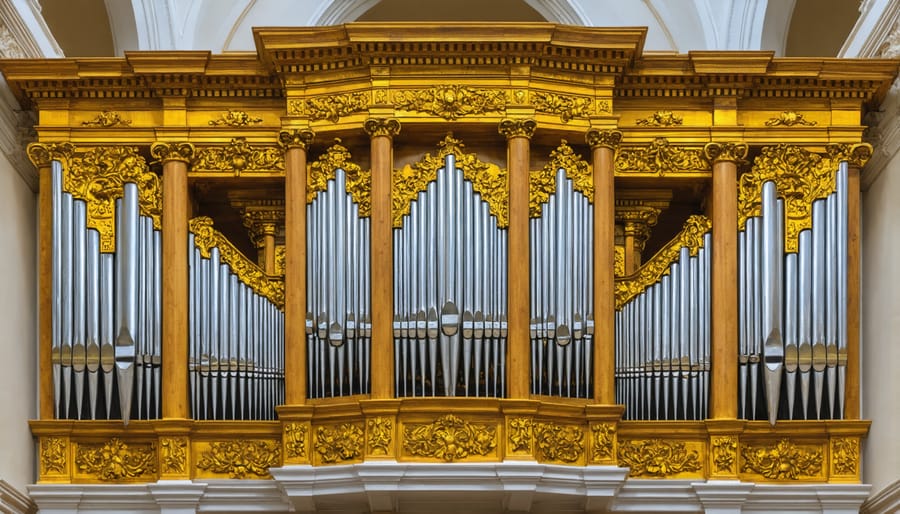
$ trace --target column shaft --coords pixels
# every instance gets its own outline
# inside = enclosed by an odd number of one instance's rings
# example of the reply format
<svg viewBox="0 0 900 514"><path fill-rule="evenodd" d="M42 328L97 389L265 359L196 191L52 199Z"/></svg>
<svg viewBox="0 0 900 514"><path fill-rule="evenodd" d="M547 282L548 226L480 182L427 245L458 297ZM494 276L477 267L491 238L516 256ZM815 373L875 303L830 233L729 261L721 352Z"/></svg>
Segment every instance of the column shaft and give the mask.
<svg viewBox="0 0 900 514"><path fill-rule="evenodd" d="M508 345L508 398L523 399L529 397L530 361L529 310L530 289L529 248L529 177L530 143L528 137L523 134L508 138L509 202L508 250Z"/></svg>
<svg viewBox="0 0 900 514"><path fill-rule="evenodd" d="M860 169L858 165L850 164L848 178L848 220L847 243L848 247L847 262L847 315L846 319L847 341L846 387L844 403L844 419L860 419L860 387L861 383L860 366L860 307L861 259L861 236Z"/></svg>

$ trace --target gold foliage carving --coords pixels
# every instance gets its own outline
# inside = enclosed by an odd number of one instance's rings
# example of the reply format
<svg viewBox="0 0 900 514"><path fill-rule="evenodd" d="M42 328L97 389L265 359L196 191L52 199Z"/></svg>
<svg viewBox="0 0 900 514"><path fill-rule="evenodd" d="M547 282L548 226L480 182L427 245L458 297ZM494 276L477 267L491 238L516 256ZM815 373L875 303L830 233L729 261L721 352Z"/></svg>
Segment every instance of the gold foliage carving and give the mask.
<svg viewBox="0 0 900 514"><path fill-rule="evenodd" d="M185 473L185 466L187 458L187 450L188 442L186 438L182 437L166 437L160 439L160 452L162 459L162 473L174 473L181 474Z"/></svg>
<svg viewBox="0 0 900 514"><path fill-rule="evenodd" d="M133 121L123 119L119 113L114 111L103 111L92 119L82 122L82 126L92 127L109 128L119 126L130 126Z"/></svg>
<svg viewBox="0 0 900 514"><path fill-rule="evenodd" d="M532 119L505 119L500 121L498 128L499 133L508 139L515 137L523 137L531 139L537 127L536 122Z"/></svg>
<svg viewBox="0 0 900 514"><path fill-rule="evenodd" d="M281 449L277 442L261 440L241 440L219 441L210 443L209 448L202 453L197 462L197 468L217 474L228 474L230 478L244 479L249 475L255 475L259 477L269 477L269 467L280 465Z"/></svg>
<svg viewBox="0 0 900 514"><path fill-rule="evenodd" d="M118 438L113 438L106 443L99 445L88 445L78 446L75 458L75 463L78 470L83 473L96 476L100 480L109 481L153 475L156 471L156 451L153 444L130 447Z"/></svg>
<svg viewBox="0 0 900 514"><path fill-rule="evenodd" d="M742 471L756 473L773 480L796 480L802 476L818 476L821 470L823 458L822 452L817 447L806 447L798 446L786 439L783 439L772 446L742 446L741 454L743 463Z"/></svg>
<svg viewBox="0 0 900 514"><path fill-rule="evenodd" d="M596 423L591 426L593 440L592 449L592 459L594 462L613 458L614 440L616 429L614 423Z"/></svg>
<svg viewBox="0 0 900 514"><path fill-rule="evenodd" d="M63 473L66 471L67 457L67 444L65 439L57 437L47 437L41 439L40 458L42 474L51 473Z"/></svg>
<svg viewBox="0 0 900 514"><path fill-rule="evenodd" d="M569 146L566 140L562 140L561 144L550 155L550 161L541 170L529 172L529 217L540 217L543 204L547 202L556 189L556 178L557 170L561 169L565 170L566 177L573 182L573 189L581 193L587 198L589 203L593 203L593 180L592 171L588 163Z"/></svg>
<svg viewBox="0 0 900 514"><path fill-rule="evenodd" d="M195 148L192 143L184 143L156 142L151 145L151 156L158 162L164 164L166 161L173 160L189 163L194 158Z"/></svg>
<svg viewBox="0 0 900 514"><path fill-rule="evenodd" d="M283 245L277 245L275 249L275 275L285 275L286 257L286 247Z"/></svg>
<svg viewBox="0 0 900 514"><path fill-rule="evenodd" d="M369 92L354 92L341 94L293 100L289 100L289 111L291 115L307 116L311 121L326 120L335 123L345 116L367 110L369 103Z"/></svg>
<svg viewBox="0 0 900 514"><path fill-rule="evenodd" d="M70 160L75 151L75 146L71 143L66 142L64 143L30 143L27 147L27 154L31 162L37 167L43 167L50 166L52 160L57 160L62 162L64 171L69 165Z"/></svg>
<svg viewBox="0 0 900 514"><path fill-rule="evenodd" d="M314 132L307 129L295 129L291 130L284 130L279 132L278 141L278 145L285 151L291 148L296 148L307 149L314 138Z"/></svg>
<svg viewBox="0 0 900 514"><path fill-rule="evenodd" d="M621 143L623 135L621 131L615 130L600 130L592 129L587 132L585 136L586 143L592 148L603 147L616 150Z"/></svg>
<svg viewBox="0 0 900 514"><path fill-rule="evenodd" d="M847 161L852 166L860 168L872 157L873 151L872 145L868 143L859 143L855 144L832 144L826 145L826 153L828 157L835 166L842 161Z"/></svg>
<svg viewBox="0 0 900 514"><path fill-rule="evenodd" d="M250 287L258 294L265 297L281 309L284 305L284 283L280 280L271 278L255 263L242 254L225 236L213 228L213 220L208 217L197 217L190 220L189 229L194 236L194 244L200 251L202 257L209 258L210 250L214 247L219 249L221 261L228 264L241 281Z"/></svg>
<svg viewBox="0 0 900 514"><path fill-rule="evenodd" d="M357 204L360 217L368 217L371 211L371 171L362 169L351 161L351 155L348 149L341 145L341 139L335 139L335 143L315 161L310 165L307 177L307 203L311 203L318 193L327 189L328 181L335 179L337 169L343 169L346 177L346 190Z"/></svg>
<svg viewBox="0 0 900 514"><path fill-rule="evenodd" d="M640 126L661 127L665 127L681 125L683 124L683 117L676 115L671 110L661 110L643 119L636 120L636 125Z"/></svg>
<svg viewBox="0 0 900 514"><path fill-rule="evenodd" d="M364 431L359 425L352 423L345 423L331 427L317 427L315 447L324 463L331 463L361 458L364 441Z"/></svg>
<svg viewBox="0 0 900 514"><path fill-rule="evenodd" d="M512 451L531 451L531 446L533 424L532 419L525 417L517 417L509 420L508 425L508 437Z"/></svg>
<svg viewBox="0 0 900 514"><path fill-rule="evenodd" d="M537 91L532 94L532 103L536 111L559 115L561 120L566 123L577 117L585 118L592 114L593 100L589 97L583 97L564 95L554 93Z"/></svg>
<svg viewBox="0 0 900 514"><path fill-rule="evenodd" d="M713 463L717 472L724 473L736 473L735 467L734 467L737 455L737 439L733 436L712 437L711 449L713 458Z"/></svg>
<svg viewBox="0 0 900 514"><path fill-rule="evenodd" d="M449 414L436 419L432 424L413 425L405 427L404 447L406 451L413 455L440 459L449 462L466 458L471 455L486 455L496 448L496 427L486 425L472 424L452 414Z"/></svg>
<svg viewBox="0 0 900 514"><path fill-rule="evenodd" d="M283 173L285 169L283 154L277 147L255 147L250 144L242 137L232 138L230 143L224 146L200 148L192 164L192 172L214 172L233 173L236 177L245 172L270 173Z"/></svg>
<svg viewBox="0 0 900 514"><path fill-rule="evenodd" d="M399 134L401 126L398 120L391 118L370 118L364 122L364 131L371 137L376 137L380 136L389 137L393 137Z"/></svg>
<svg viewBox="0 0 900 514"><path fill-rule="evenodd" d="M488 203L490 213L496 218L498 227L503 228L508 225L508 172L493 164L484 163L478 159L476 153L465 153L465 145L448 134L440 144L436 155L427 154L419 161L394 171L392 178L392 211L393 225L396 229L402 226L404 216L409 214L411 202L416 199L418 193L426 190L428 184L436 179L438 169L444 167L445 157L451 154L456 157L456 166L463 171L464 178L472 183L474 192L478 193L483 201Z"/></svg>
<svg viewBox="0 0 900 514"><path fill-rule="evenodd" d="M697 472L702 469L699 454L696 450L688 450L684 442L670 442L657 439L620 442L618 449L619 466L624 465L630 467L629 477L656 477L661 478L688 472Z"/></svg>
<svg viewBox="0 0 900 514"><path fill-rule="evenodd" d="M368 436L368 453L374 455L386 455L388 453L392 438L393 424L391 419L386 417L378 417L367 420Z"/></svg>
<svg viewBox="0 0 900 514"><path fill-rule="evenodd" d="M307 426L301 423L291 422L284 425L285 445L285 453L287 457L291 458L306 457L307 431Z"/></svg>
<svg viewBox="0 0 900 514"><path fill-rule="evenodd" d="M692 215L686 221L681 232L640 267L634 275L620 280L616 280L615 288L616 300L616 308L620 309L634 297L656 282L663 276L669 273L671 263L678 259L682 247L687 247L692 255L696 255L698 250L703 246L703 237L711 228L711 221L707 217L699 215Z"/></svg>
<svg viewBox="0 0 900 514"><path fill-rule="evenodd" d="M856 475L858 472L859 458L859 448L860 450L859 440L854 438L836 438L831 440L831 456L833 464L833 473L840 475Z"/></svg>
<svg viewBox="0 0 900 514"><path fill-rule="evenodd" d="M625 274L625 250L624 246L616 245L614 251L614 275L617 277L623 277Z"/></svg>
<svg viewBox="0 0 900 514"><path fill-rule="evenodd" d="M425 89L396 91L393 96L393 102L396 108L403 110L415 112L423 112L441 117L447 120L454 120L460 117L500 111L504 110L507 102L505 93L501 90L478 89L459 85L446 85Z"/></svg>
<svg viewBox="0 0 900 514"><path fill-rule="evenodd" d="M145 160L137 151L136 147L122 146L109 146L107 147L96 147L72 157L67 171L64 175L64 189L74 197L85 201L87 206L87 227L96 229L100 236L100 252L111 253L115 251L115 200L122 197L124 184L129 181L138 185L140 214L153 218L154 228L160 229L161 199L161 184L158 176L150 171Z"/></svg>
<svg viewBox="0 0 900 514"><path fill-rule="evenodd" d="M711 142L704 145L703 152L706 158L713 163L723 161L738 163L743 163L749 149L747 145L743 143L725 142Z"/></svg>
<svg viewBox="0 0 900 514"><path fill-rule="evenodd" d="M575 462L584 454L584 434L580 426L562 425L554 423L538 423L535 427L535 439L538 453L542 459L566 462Z"/></svg>
<svg viewBox="0 0 900 514"><path fill-rule="evenodd" d="M615 171L623 173L636 173L660 175L703 172L708 172L711 168L710 163L705 156L702 148L692 148L673 145L666 138L660 137L645 147L639 147L619 148L615 157Z"/></svg>
<svg viewBox="0 0 900 514"><path fill-rule="evenodd" d="M214 126L245 127L263 122L262 118L252 116L246 112L241 110L230 110L221 114L218 118L208 121L209 125Z"/></svg>
<svg viewBox="0 0 900 514"><path fill-rule="evenodd" d="M804 115L798 113L794 111L784 111L777 116L770 119L765 122L765 125L770 127L777 126L815 126L817 122L804 119Z"/></svg>

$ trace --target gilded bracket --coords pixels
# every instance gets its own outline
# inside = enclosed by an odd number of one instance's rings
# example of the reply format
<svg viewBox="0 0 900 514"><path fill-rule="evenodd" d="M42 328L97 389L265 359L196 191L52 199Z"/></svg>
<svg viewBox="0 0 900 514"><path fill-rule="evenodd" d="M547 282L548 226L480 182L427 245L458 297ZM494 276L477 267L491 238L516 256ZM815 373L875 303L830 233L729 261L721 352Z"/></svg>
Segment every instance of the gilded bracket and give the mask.
<svg viewBox="0 0 900 514"><path fill-rule="evenodd" d="M292 148L300 148L306 151L311 144L315 135L313 131L308 129L293 129L291 130L283 130L279 132L278 140L278 144L284 152Z"/></svg>

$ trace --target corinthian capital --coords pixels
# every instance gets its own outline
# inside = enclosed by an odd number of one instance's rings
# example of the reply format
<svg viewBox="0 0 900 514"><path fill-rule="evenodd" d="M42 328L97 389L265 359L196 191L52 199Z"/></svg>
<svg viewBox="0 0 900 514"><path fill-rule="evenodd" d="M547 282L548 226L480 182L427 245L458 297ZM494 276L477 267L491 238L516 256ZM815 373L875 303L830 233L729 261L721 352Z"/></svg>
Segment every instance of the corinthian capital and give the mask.
<svg viewBox="0 0 900 514"><path fill-rule="evenodd" d="M748 146L744 143L730 143L710 142L705 145L704 150L704 154L707 159L714 164L717 162L727 162L742 163L746 157L748 152Z"/></svg>
<svg viewBox="0 0 900 514"><path fill-rule="evenodd" d="M591 148L603 147L615 150L621 143L623 136L622 132L617 130L603 130L591 129L586 133L585 138L586 141Z"/></svg>
<svg viewBox="0 0 900 514"><path fill-rule="evenodd" d="M283 130L279 132L278 143L281 148L286 151L291 148L296 148L307 149L314 138L314 132L308 129L293 129L289 130Z"/></svg>
<svg viewBox="0 0 900 514"><path fill-rule="evenodd" d="M531 138L536 130L537 125L535 120L531 119L505 119L500 122L498 127L499 133L503 135L508 139L515 137L520 137Z"/></svg>
<svg viewBox="0 0 900 514"><path fill-rule="evenodd" d="M27 154L31 162L37 167L44 167L49 166L52 160L67 161L75 153L75 146L71 143L65 142L63 143L30 143L27 148Z"/></svg>
<svg viewBox="0 0 900 514"><path fill-rule="evenodd" d="M370 118L365 121L364 126L364 131L372 138L380 136L385 137L393 137L399 134L401 129L401 126L398 120L391 118Z"/></svg>
<svg viewBox="0 0 900 514"><path fill-rule="evenodd" d="M193 144L184 142L180 143L160 142L156 142L151 147L151 155L158 162L164 163L173 160L188 163L193 159L195 152Z"/></svg>

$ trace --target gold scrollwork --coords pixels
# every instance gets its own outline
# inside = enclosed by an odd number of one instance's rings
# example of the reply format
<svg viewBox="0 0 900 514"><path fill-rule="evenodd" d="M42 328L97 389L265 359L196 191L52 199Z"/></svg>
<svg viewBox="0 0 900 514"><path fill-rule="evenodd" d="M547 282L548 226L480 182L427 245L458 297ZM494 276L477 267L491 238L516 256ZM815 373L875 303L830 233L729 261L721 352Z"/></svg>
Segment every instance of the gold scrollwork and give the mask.
<svg viewBox="0 0 900 514"><path fill-rule="evenodd" d="M291 148L295 148L308 149L309 145L311 145L315 135L313 131L306 129L293 129L279 131L278 144L284 152L285 151Z"/></svg>
<svg viewBox="0 0 900 514"><path fill-rule="evenodd" d="M696 472L702 469L698 450L688 450L684 442L670 442L657 439L651 440L639 440L620 442L618 448L618 456L619 464L630 467L629 477L665 477L687 472Z"/></svg>
<svg viewBox="0 0 900 514"><path fill-rule="evenodd" d="M72 157L67 171L64 175L64 189L74 197L85 201L87 205L87 227L96 229L100 236L100 252L111 253L115 251L115 200L123 196L124 183L131 182L138 184L139 204L141 214L152 218L154 227L160 229L161 199L161 187L159 177L150 171L144 158L140 155L135 147L123 146L109 146L107 147L96 147Z"/></svg>
<svg viewBox="0 0 900 514"><path fill-rule="evenodd" d="M539 456L543 459L566 462L575 462L584 454L584 434L581 427L572 425L562 425L554 423L537 423L534 431L536 444Z"/></svg>
<svg viewBox="0 0 900 514"><path fill-rule="evenodd" d="M262 123L263 119L259 117L252 116L243 110L229 110L219 115L219 117L209 121L208 124L212 126L246 127L252 125Z"/></svg>
<svg viewBox="0 0 900 514"><path fill-rule="evenodd" d="M348 93L303 99L289 100L289 111L290 115L307 116L311 121L326 120L336 124L342 117L367 110L370 96L368 92L353 92Z"/></svg>
<svg viewBox="0 0 900 514"><path fill-rule="evenodd" d="M225 236L213 228L213 220L208 217L197 217L190 220L189 229L194 236L194 244L200 251L202 257L209 258L210 250L214 247L219 249L222 262L227 263L242 282L250 287L257 293L267 298L274 304L280 308L284 307L284 283L280 280L271 278L255 263L242 254Z"/></svg>
<svg viewBox="0 0 900 514"><path fill-rule="evenodd" d="M40 460L41 464L42 474L53 473L63 473L66 471L67 457L67 444L65 439L57 437L47 437L41 439Z"/></svg>
<svg viewBox="0 0 900 514"><path fill-rule="evenodd" d="M737 439L733 436L720 436L718 437L713 437L711 443L711 448L713 459L713 463L717 472L722 473L736 473L735 464L737 457Z"/></svg>
<svg viewBox="0 0 900 514"><path fill-rule="evenodd" d="M593 180L592 171L588 163L569 146L566 140L562 140L561 144L550 154L550 160L541 170L529 172L529 215L533 218L541 216L542 208L556 190L556 178L557 170L561 169L565 170L566 177L573 182L573 189L586 197L589 203L593 203Z"/></svg>
<svg viewBox="0 0 900 514"><path fill-rule="evenodd" d="M232 138L230 143L224 146L208 147L202 148L198 151L190 169L195 172L216 172L233 173L236 177L245 172L270 173L284 173L285 167L283 154L277 147L255 147L250 144L242 137Z"/></svg>
<svg viewBox="0 0 900 514"><path fill-rule="evenodd" d="M577 117L587 117L592 114L593 100L589 97L572 96L546 92L536 91L532 93L532 103L536 111L541 112L559 115L561 120L566 123Z"/></svg>
<svg viewBox="0 0 900 514"><path fill-rule="evenodd" d="M506 95L503 90L479 89L458 85L446 85L426 89L397 91L393 95L393 102L396 108L407 111L422 112L438 116L451 121L464 116L504 111L507 101Z"/></svg>
<svg viewBox="0 0 900 514"><path fill-rule="evenodd" d="M284 425L285 454L289 458L297 458L306 456L307 433L308 430L306 425L302 423L291 422Z"/></svg>
<svg viewBox="0 0 900 514"><path fill-rule="evenodd" d="M187 457L187 450L188 442L186 437L165 437L160 439L160 452L162 459L162 473L172 473L181 474L185 473L185 468Z"/></svg>
<svg viewBox="0 0 900 514"><path fill-rule="evenodd" d="M351 155L348 149L341 145L341 140L337 137L334 144L330 147L315 161L310 165L307 177L307 203L311 203L319 192L326 190L329 181L335 179L337 169L343 169L346 176L346 190L357 205L360 217L369 217L371 210L371 171L362 169L351 161Z"/></svg>
<svg viewBox="0 0 900 514"><path fill-rule="evenodd" d="M859 440L855 438L835 438L831 440L831 456L833 464L833 473L840 475L856 475L858 472L859 458L859 448L860 450Z"/></svg>
<svg viewBox="0 0 900 514"><path fill-rule="evenodd" d="M611 423L596 423L591 425L592 437L593 437L592 446L592 460L595 462L613 458L614 441L616 430L615 424Z"/></svg>
<svg viewBox="0 0 900 514"><path fill-rule="evenodd" d="M645 118L636 120L635 124L639 126L662 127L677 126L683 124L683 117L676 115L670 110L660 110Z"/></svg>
<svg viewBox="0 0 900 514"><path fill-rule="evenodd" d="M804 119L804 115L791 110L781 112L778 116L771 118L765 122L765 126L773 127L774 126L815 126L817 122Z"/></svg>
<svg viewBox="0 0 900 514"><path fill-rule="evenodd" d="M448 414L437 418L433 423L407 426L404 432L404 449L412 455L440 459L449 462L466 458L471 455L486 455L496 448L496 427L488 425L472 424L452 414Z"/></svg>
<svg viewBox="0 0 900 514"><path fill-rule="evenodd" d="M830 144L826 145L826 153L834 166L843 161L847 162L852 166L860 168L864 166L868 160L872 157L873 151L872 145L868 143L859 143L855 144Z"/></svg>
<svg viewBox="0 0 900 514"><path fill-rule="evenodd" d="M316 441L315 446L316 450L321 456L322 462L331 463L361 458L364 441L364 431L360 425L352 423L344 423L330 427L319 426L316 430Z"/></svg>
<svg viewBox="0 0 900 514"><path fill-rule="evenodd" d="M615 157L615 169L617 173L634 173L663 175L686 173L707 172L711 169L710 162L705 156L702 148L692 148L673 145L665 137L658 137L646 147L639 147L619 148Z"/></svg>
<svg viewBox="0 0 900 514"><path fill-rule="evenodd" d="M82 126L91 127L109 128L119 126L130 126L133 121L123 119L119 113L115 111L103 111L92 119L82 122Z"/></svg>
<svg viewBox="0 0 900 514"><path fill-rule="evenodd" d="M622 132L617 130L601 130L591 129L585 135L585 141L592 149L600 147L609 148L615 150L618 148L621 143L623 136Z"/></svg>
<svg viewBox="0 0 900 514"><path fill-rule="evenodd" d="M130 447L118 438L112 438L108 442L98 445L78 445L75 457L75 465L80 472L91 475L95 475L99 479L105 481L114 481L126 478L136 478L146 476L151 476L156 473L156 447L152 444Z"/></svg>
<svg viewBox="0 0 900 514"><path fill-rule="evenodd" d="M508 426L508 437L512 451L530 451L531 447L533 424L531 418L525 417L517 417L509 419Z"/></svg>
<svg viewBox="0 0 900 514"><path fill-rule="evenodd" d="M821 450L816 447L799 446L786 439L783 439L771 446L762 446L742 445L741 452L743 465L742 472L753 472L773 480L796 480L803 476L813 477L819 475L822 467L823 457Z"/></svg>
<svg viewBox="0 0 900 514"><path fill-rule="evenodd" d="M283 276L285 274L286 258L286 249L284 245L277 245L275 249L275 275L279 275Z"/></svg>
<svg viewBox="0 0 900 514"><path fill-rule="evenodd" d="M656 282L669 271L671 263L678 259L681 248L686 246L690 251L691 255L696 255L698 250L703 246L703 237L711 228L711 221L707 217L699 215L692 215L686 221L681 232L661 249L649 260L640 267L635 275L621 280L617 280L615 286L616 308L620 309L634 297Z"/></svg>
<svg viewBox="0 0 900 514"><path fill-rule="evenodd" d="M209 448L202 452L197 462L197 468L217 474L228 474L230 478L244 479L249 475L254 475L264 478L269 476L268 468L280 465L281 451L279 443L274 441L258 440L231 440L211 442Z"/></svg>
<svg viewBox="0 0 900 514"><path fill-rule="evenodd" d="M445 157L451 154L455 156L457 168L462 169L464 178L472 183L474 192L478 193L483 201L488 203L490 213L496 218L498 228L505 228L508 224L508 191L507 182L508 172L493 164L484 163L478 159L476 153L465 153L465 146L449 133L439 145L438 153L433 156L429 153L424 156L422 160L394 171L392 179L392 210L393 226L397 228L402 227L403 217L409 214L411 203L421 191L425 191L428 184L437 179L437 171L444 166Z"/></svg>
<svg viewBox="0 0 900 514"><path fill-rule="evenodd" d="M367 420L368 436L368 453L374 455L387 455L388 453L392 438L393 426L392 419L385 417L378 417Z"/></svg>

